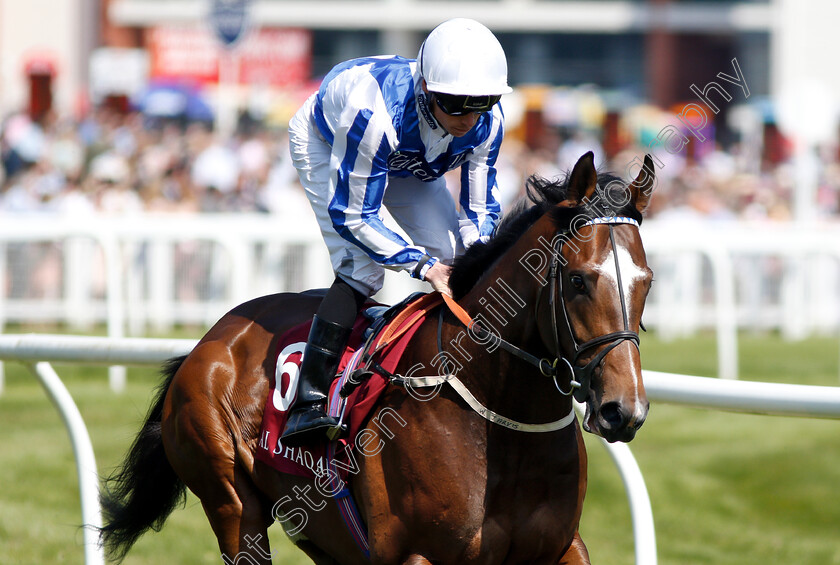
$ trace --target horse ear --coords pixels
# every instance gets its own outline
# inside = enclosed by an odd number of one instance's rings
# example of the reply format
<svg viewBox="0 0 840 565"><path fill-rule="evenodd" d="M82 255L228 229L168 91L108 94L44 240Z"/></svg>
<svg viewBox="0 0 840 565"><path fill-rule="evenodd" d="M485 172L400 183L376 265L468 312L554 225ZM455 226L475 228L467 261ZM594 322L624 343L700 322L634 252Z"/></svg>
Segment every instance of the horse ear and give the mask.
<svg viewBox="0 0 840 565"><path fill-rule="evenodd" d="M597 174L594 164L594 154L590 151L583 155L576 163L569 178L567 196L566 201L573 206L580 206L583 202L584 198L591 200L597 186Z"/></svg>
<svg viewBox="0 0 840 565"><path fill-rule="evenodd" d="M637 177L630 185L631 198L637 210L642 214L647 209L651 195L655 186L655 173L653 163L651 156L648 153L645 157L643 166Z"/></svg>

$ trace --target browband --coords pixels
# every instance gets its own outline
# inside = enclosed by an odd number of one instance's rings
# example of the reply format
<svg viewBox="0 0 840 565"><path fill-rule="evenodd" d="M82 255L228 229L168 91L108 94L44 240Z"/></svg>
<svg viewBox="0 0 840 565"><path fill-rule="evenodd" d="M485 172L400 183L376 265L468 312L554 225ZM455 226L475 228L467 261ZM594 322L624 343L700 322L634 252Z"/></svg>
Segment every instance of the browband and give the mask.
<svg viewBox="0 0 840 565"><path fill-rule="evenodd" d="M630 224L639 227L639 222L632 218L624 216L607 216L603 217L599 217L593 218L581 225L584 226L595 225L612 224Z"/></svg>

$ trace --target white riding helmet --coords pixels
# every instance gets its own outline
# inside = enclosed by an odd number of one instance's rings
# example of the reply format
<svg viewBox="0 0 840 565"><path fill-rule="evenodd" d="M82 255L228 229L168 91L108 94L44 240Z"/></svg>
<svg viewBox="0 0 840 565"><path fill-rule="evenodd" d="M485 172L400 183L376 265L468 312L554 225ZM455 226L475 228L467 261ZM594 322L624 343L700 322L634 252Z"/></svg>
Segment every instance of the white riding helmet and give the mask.
<svg viewBox="0 0 840 565"><path fill-rule="evenodd" d="M421 46L418 56L421 75L425 80L429 91L455 95L472 96L503 95L512 92L507 82L507 64L505 54L498 40L488 28L473 19L455 18L442 23L431 32Z"/></svg>

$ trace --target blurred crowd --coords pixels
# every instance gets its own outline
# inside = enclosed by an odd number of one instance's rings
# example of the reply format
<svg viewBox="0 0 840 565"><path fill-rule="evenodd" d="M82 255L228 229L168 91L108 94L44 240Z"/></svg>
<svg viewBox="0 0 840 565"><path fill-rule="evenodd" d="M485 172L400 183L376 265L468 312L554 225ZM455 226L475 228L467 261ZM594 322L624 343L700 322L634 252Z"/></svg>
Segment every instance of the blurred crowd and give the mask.
<svg viewBox="0 0 840 565"><path fill-rule="evenodd" d="M296 177L289 161L285 132L271 131L245 119L234 136L224 139L219 137L208 122L150 121L139 112L122 113L101 107L81 121L49 118L37 124L23 114L12 115L3 122L0 213L97 213L105 215L136 214L147 212L274 212L294 197Z"/></svg>
<svg viewBox="0 0 840 565"><path fill-rule="evenodd" d="M691 150L675 155L654 144L654 161L657 180L647 217L668 220L702 219L708 221L755 221L781 222L793 220L794 188L799 180L790 146L771 158L761 155L761 148L749 143L733 143L726 148L708 139L702 148L696 143L689 146ZM511 186L520 186L523 179L534 173L550 178L565 174L586 151L593 151L598 169L612 172L628 180L638 173L641 160L646 152L642 145L630 143L609 157L596 134L568 128L548 128L540 146L535 150L516 140L505 140L505 164L517 163ZM819 165L816 205L818 218L832 220L840 216L840 166L836 147L825 146L813 154ZM511 197L522 195L513 190Z"/></svg>
<svg viewBox="0 0 840 565"><path fill-rule="evenodd" d="M36 124L24 114L9 115L1 123L0 214L40 213L117 215L150 212L245 212L278 213L306 205L289 157L285 129L267 126L243 116L234 135L222 139L207 122L151 122L139 112L120 113L103 106L79 121L49 117ZM688 156L658 152L657 187L648 216L677 219L692 217L716 220L755 220L784 221L790 219L795 179L790 158L771 163L756 159L752 146L736 143L724 149L707 140L704 152L694 151ZM546 126L537 144L513 134L506 138L498 165L498 177L503 203L508 204L523 193L524 180L532 173L551 178L561 175L586 151L594 150L598 166L623 176L629 164L645 151L632 144L608 157L597 132ZM840 212L840 167L834 153L824 152L817 196L819 215L830 219Z"/></svg>

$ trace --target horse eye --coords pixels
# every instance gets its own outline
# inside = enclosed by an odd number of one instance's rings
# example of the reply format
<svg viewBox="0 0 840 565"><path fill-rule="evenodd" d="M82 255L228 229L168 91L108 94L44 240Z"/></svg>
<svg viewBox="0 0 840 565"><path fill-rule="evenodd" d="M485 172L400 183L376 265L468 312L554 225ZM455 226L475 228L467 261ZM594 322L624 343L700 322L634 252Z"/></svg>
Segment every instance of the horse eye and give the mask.
<svg viewBox="0 0 840 565"><path fill-rule="evenodd" d="M581 275L571 275L569 280L573 288L577 291L582 293L586 291L586 287L584 279Z"/></svg>

